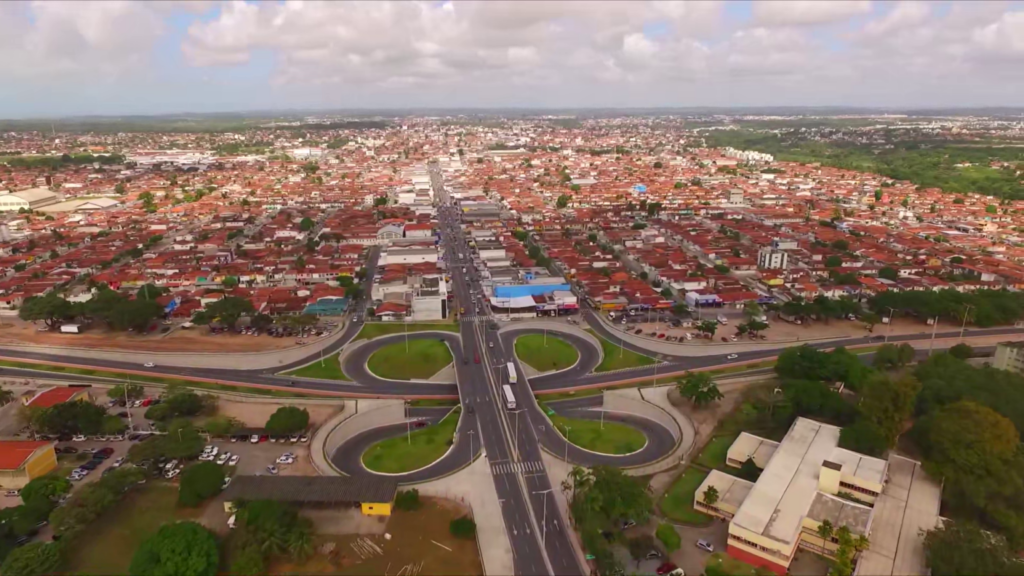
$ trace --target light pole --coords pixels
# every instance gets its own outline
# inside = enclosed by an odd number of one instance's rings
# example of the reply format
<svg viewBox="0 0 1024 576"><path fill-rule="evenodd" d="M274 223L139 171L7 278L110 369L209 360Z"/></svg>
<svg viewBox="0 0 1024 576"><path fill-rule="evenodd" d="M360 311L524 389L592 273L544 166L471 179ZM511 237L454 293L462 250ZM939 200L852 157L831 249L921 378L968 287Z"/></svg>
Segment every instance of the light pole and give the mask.
<svg viewBox="0 0 1024 576"><path fill-rule="evenodd" d="M888 325L886 333L883 341L887 344L889 336L891 332L892 320L894 310L892 307L888 307L889 311L888 321Z"/></svg>
<svg viewBox="0 0 1024 576"><path fill-rule="evenodd" d="M521 409L513 411L514 416L515 414L514 421L514 450L516 461L520 460L519 456L518 447L518 414L523 410Z"/></svg>
<svg viewBox="0 0 1024 576"><path fill-rule="evenodd" d="M928 355L930 357L932 353L936 334L937 327L939 319L939 316L935 316L933 323L933 329L931 338L929 346Z"/></svg>
<svg viewBox="0 0 1024 576"><path fill-rule="evenodd" d="M567 465L567 455L569 443L569 435L571 427L567 425L563 425L566 431L565 440L565 446L564 461Z"/></svg>
<svg viewBox="0 0 1024 576"><path fill-rule="evenodd" d="M474 454L473 447L473 438L474 430L470 429L468 432L469 437L470 441L470 454L469 459L470 463L472 463Z"/></svg>
<svg viewBox="0 0 1024 576"><path fill-rule="evenodd" d="M969 311L974 305L966 305L965 311L959 338L960 342L962 342Z"/></svg>
<svg viewBox="0 0 1024 576"><path fill-rule="evenodd" d="M532 494L539 494L543 495L543 501L542 524L542 546L546 546L546 510L547 494L553 491L553 488L549 488L549 489L541 491L536 491Z"/></svg>

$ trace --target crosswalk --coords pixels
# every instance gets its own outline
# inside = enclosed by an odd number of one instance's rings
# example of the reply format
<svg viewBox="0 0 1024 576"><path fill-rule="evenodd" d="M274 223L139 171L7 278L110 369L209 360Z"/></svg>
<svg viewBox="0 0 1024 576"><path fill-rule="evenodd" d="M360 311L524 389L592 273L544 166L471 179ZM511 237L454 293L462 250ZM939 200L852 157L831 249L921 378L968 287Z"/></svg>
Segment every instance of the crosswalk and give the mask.
<svg viewBox="0 0 1024 576"><path fill-rule="evenodd" d="M538 461L529 461L527 462L504 462L491 465L492 474L496 475L503 474L508 474L520 472L544 472L543 464Z"/></svg>
<svg viewBox="0 0 1024 576"><path fill-rule="evenodd" d="M462 315L459 317L459 321L468 323L479 322L485 322L490 319L487 315L483 314L479 315L471 314L469 315Z"/></svg>

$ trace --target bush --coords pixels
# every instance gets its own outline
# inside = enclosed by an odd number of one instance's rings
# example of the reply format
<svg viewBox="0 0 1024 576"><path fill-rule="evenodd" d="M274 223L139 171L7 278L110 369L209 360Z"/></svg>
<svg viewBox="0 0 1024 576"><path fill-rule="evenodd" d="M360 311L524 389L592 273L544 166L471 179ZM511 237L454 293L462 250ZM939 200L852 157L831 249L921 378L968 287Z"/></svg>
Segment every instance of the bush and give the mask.
<svg viewBox="0 0 1024 576"><path fill-rule="evenodd" d="M268 420L265 427L269 434L278 435L294 434L303 431L308 427L309 421L309 415L307 409L302 409L292 406L283 406L275 411Z"/></svg>
<svg viewBox="0 0 1024 576"><path fill-rule="evenodd" d="M203 425L208 433L215 436L227 436L240 427L239 422L231 417L223 416L215 416L208 419Z"/></svg>
<svg viewBox="0 0 1024 576"><path fill-rule="evenodd" d="M231 565L230 573L245 576L258 576L266 572L264 555L256 545L248 545L243 548L237 554Z"/></svg>
<svg viewBox="0 0 1024 576"><path fill-rule="evenodd" d="M158 532L143 542L133 555L129 570L131 576L212 576L217 573L219 562L219 553L214 535L198 523L187 521L162 526Z"/></svg>
<svg viewBox="0 0 1024 576"><path fill-rule="evenodd" d="M395 497L394 508L398 510L412 511L420 508L422 505L419 495L418 489L412 488L414 489L399 491Z"/></svg>
<svg viewBox="0 0 1024 576"><path fill-rule="evenodd" d="M958 359L963 360L973 357L974 352L972 347L963 343L959 344L955 345L948 350L949 354Z"/></svg>
<svg viewBox="0 0 1024 576"><path fill-rule="evenodd" d="M681 538L672 525L667 523L658 524L655 535L669 553L679 549L681 545Z"/></svg>
<svg viewBox="0 0 1024 576"><path fill-rule="evenodd" d="M476 525L474 521L467 516L464 516L451 521L449 526L450 534L456 538L471 539L475 537L476 529Z"/></svg>
<svg viewBox="0 0 1024 576"><path fill-rule="evenodd" d="M173 416L173 412L169 404L162 403L148 408L144 415L146 419L159 422L169 419Z"/></svg>
<svg viewBox="0 0 1024 576"><path fill-rule="evenodd" d="M5 576L34 576L55 573L61 562L60 546L54 543L34 542L13 550L8 554L0 568L0 572Z"/></svg>
<svg viewBox="0 0 1024 576"><path fill-rule="evenodd" d="M200 462L185 469L180 483L178 505L186 507L195 507L199 505L205 500L219 493L225 477L223 467L213 462Z"/></svg>
<svg viewBox="0 0 1024 576"><path fill-rule="evenodd" d="M138 481L146 477L142 469L132 467L116 469L93 483L81 487L66 504L57 508L50 514L49 521L55 533L62 536L69 536L83 529L122 498L126 492L137 485Z"/></svg>

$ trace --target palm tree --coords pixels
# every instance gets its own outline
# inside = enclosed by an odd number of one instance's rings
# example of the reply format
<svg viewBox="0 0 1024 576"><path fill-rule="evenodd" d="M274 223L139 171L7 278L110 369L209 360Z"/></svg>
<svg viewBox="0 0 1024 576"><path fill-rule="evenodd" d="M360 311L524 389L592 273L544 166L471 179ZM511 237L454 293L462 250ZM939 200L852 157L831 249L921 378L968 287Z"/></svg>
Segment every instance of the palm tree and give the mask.
<svg viewBox="0 0 1024 576"><path fill-rule="evenodd" d="M822 521L817 529L818 536L822 538L822 551L824 555L825 549L826 540L830 540L834 533L833 524L827 519Z"/></svg>
<svg viewBox="0 0 1024 576"><path fill-rule="evenodd" d="M296 529L291 531L288 537L287 547L293 559L298 561L302 561L309 557L313 551L313 542L309 530L303 529Z"/></svg>

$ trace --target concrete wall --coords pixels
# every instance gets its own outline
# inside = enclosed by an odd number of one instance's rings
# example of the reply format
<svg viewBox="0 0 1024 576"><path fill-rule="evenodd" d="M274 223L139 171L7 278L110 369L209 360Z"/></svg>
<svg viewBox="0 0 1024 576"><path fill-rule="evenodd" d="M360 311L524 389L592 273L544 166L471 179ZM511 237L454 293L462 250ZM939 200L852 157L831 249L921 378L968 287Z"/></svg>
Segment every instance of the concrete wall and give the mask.
<svg viewBox="0 0 1024 576"><path fill-rule="evenodd" d="M605 410L630 413L652 420L660 424L671 432L677 443L681 437L681 431L679 425L672 416L663 409L645 400L639 389L623 389L621 390L611 390L603 392L603 406Z"/></svg>

